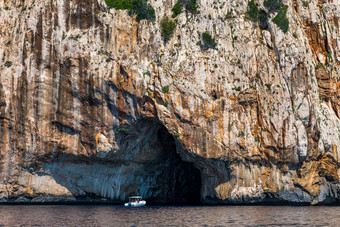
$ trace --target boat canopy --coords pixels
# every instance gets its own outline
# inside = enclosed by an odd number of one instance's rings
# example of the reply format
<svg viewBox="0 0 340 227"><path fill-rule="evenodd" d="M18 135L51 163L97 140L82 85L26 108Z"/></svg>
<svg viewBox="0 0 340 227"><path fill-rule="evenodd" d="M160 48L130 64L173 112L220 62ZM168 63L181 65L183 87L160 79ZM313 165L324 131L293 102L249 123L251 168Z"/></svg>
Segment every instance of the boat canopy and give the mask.
<svg viewBox="0 0 340 227"><path fill-rule="evenodd" d="M143 198L140 196L133 196L129 197L130 201L132 199L137 199L141 200Z"/></svg>

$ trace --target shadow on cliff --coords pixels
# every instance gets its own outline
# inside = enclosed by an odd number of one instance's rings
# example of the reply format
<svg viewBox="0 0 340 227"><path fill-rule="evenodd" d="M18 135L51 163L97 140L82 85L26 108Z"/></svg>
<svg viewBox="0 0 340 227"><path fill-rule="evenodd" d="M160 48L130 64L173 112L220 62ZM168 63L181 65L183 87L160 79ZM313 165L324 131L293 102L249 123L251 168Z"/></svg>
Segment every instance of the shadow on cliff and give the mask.
<svg viewBox="0 0 340 227"><path fill-rule="evenodd" d="M129 196L138 195L142 196L147 200L148 204L180 204L187 205L200 204L201 189L202 183L200 170L191 162L183 161L177 152L175 139L160 122L148 119L144 119L132 127L129 132L121 132L117 137L119 148L117 152L112 151L107 154L105 158L101 158L94 154L88 156L59 152L54 159L44 163L41 168L53 177L57 183L68 189L78 202L83 202L89 201L96 202L122 203L127 200Z"/></svg>

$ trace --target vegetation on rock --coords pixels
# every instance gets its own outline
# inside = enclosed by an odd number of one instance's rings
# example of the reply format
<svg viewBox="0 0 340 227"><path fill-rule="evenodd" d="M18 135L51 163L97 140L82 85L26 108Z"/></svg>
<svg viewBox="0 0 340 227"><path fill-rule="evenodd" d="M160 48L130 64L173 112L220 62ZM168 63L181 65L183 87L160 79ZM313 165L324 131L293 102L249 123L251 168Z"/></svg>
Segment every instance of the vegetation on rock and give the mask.
<svg viewBox="0 0 340 227"><path fill-rule="evenodd" d="M228 19L233 18L233 13L232 15L233 9L229 9L231 10L228 10L225 16L225 19Z"/></svg>
<svg viewBox="0 0 340 227"><path fill-rule="evenodd" d="M131 9L132 7L132 1L130 0L105 0L105 2L110 8L114 8L118 10L120 10Z"/></svg>
<svg viewBox="0 0 340 227"><path fill-rule="evenodd" d="M12 62L10 61L6 61L4 65L8 68L12 66Z"/></svg>
<svg viewBox="0 0 340 227"><path fill-rule="evenodd" d="M268 28L267 17L268 17L266 12L262 10L261 10L258 17L259 21L259 27L264 30Z"/></svg>
<svg viewBox="0 0 340 227"><path fill-rule="evenodd" d="M167 17L164 17L161 21L162 36L164 40L165 43L170 40L173 34L176 27L176 23L172 20Z"/></svg>
<svg viewBox="0 0 340 227"><path fill-rule="evenodd" d="M260 11L254 1L255 0L252 0L248 2L248 9L245 15L246 17L247 18L255 22L259 22L259 25L261 29L267 29L268 25L267 20L267 16L266 12L262 10Z"/></svg>
<svg viewBox="0 0 340 227"><path fill-rule="evenodd" d="M273 13L278 12L277 14L272 20L285 34L288 30L289 26L289 22L286 16L287 11L288 7L287 5L283 5L282 0L264 0L264 5L268 11L266 12L263 10L260 11L254 0L250 0L248 3L248 8L246 13L245 14L246 18L251 20L255 22L259 22L259 25L261 29L267 29L268 27L268 20L267 22L268 17L267 12L269 13Z"/></svg>
<svg viewBox="0 0 340 227"><path fill-rule="evenodd" d="M182 8L185 7L185 10L193 14L197 14L198 12L198 7L197 0L178 0L172 9L173 14L172 17L174 18L176 17L183 12Z"/></svg>
<svg viewBox="0 0 340 227"><path fill-rule="evenodd" d="M260 11L254 1L255 0L252 0L248 2L248 9L245 15L247 19L249 19L255 22L259 22L259 25L261 29L267 29L268 25L267 20L267 14L266 12L262 10Z"/></svg>
<svg viewBox="0 0 340 227"><path fill-rule="evenodd" d="M164 93L168 93L169 91L169 86L163 86L162 89L163 94Z"/></svg>
<svg viewBox="0 0 340 227"><path fill-rule="evenodd" d="M240 131L238 134L238 137L244 137L245 135L244 131Z"/></svg>
<svg viewBox="0 0 340 227"><path fill-rule="evenodd" d="M155 15L155 11L151 5L146 1L148 0L105 0L105 4L106 3L108 7L117 9L118 10L129 10L129 14L132 15L136 15L136 20L139 21L144 19L151 20L155 20L156 16Z"/></svg>
<svg viewBox="0 0 340 227"><path fill-rule="evenodd" d="M115 132L115 134L117 134L121 132L128 133L129 131L129 129L124 127L120 127L122 128L118 128Z"/></svg>
<svg viewBox="0 0 340 227"><path fill-rule="evenodd" d="M248 3L248 9L246 13L246 18L251 19L249 20L257 21L259 16L259 11L257 6L254 1L255 0L250 0Z"/></svg>
<svg viewBox="0 0 340 227"><path fill-rule="evenodd" d="M270 13L271 12L275 12L283 5L282 0L264 0L264 5Z"/></svg>
<svg viewBox="0 0 340 227"><path fill-rule="evenodd" d="M181 7L182 3L181 0L177 1L177 2L172 9L173 14L172 17L174 18L176 17L183 12Z"/></svg>
<svg viewBox="0 0 340 227"><path fill-rule="evenodd" d="M285 33L288 31L289 27L289 22L286 16L287 11L288 7L287 5L283 5L279 10L277 14L273 19L272 21Z"/></svg>
<svg viewBox="0 0 340 227"><path fill-rule="evenodd" d="M186 7L186 9L187 11L192 13L193 14L197 14L198 12L198 7L197 0L189 0L189 2L187 2Z"/></svg>
<svg viewBox="0 0 340 227"><path fill-rule="evenodd" d="M202 32L202 41L204 42L198 42L199 46L200 44L201 49L206 50L211 48L212 49L216 49L216 45L217 45L215 40L208 32L204 32L203 34Z"/></svg>
<svg viewBox="0 0 340 227"><path fill-rule="evenodd" d="M264 0L264 5L270 14L271 13L278 12L277 14L272 20L285 34L288 30L289 26L289 22L287 18L286 19L286 15L288 7L287 5L283 5L282 0Z"/></svg>

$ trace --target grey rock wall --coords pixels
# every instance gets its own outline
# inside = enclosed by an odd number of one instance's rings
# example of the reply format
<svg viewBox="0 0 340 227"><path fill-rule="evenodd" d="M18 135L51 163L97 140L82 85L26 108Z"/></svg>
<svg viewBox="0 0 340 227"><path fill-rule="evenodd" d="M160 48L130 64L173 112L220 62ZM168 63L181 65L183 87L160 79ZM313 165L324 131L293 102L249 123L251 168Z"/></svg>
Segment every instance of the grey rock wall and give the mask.
<svg viewBox="0 0 340 227"><path fill-rule="evenodd" d="M283 1L288 7L289 32L284 33L272 20L277 13L269 13L262 1L256 2L260 10L267 13L268 27L264 30L246 17L248 1L198 0L199 14L182 13L176 19L177 28L169 43L164 43L161 34L160 20L165 16L171 17L174 1L150 1L156 12L156 20L138 22L124 10L107 9L104 1L2 0L0 7L0 201L34 202L55 201L105 201L120 202L137 193L152 201L163 203L180 202L197 202L196 193L204 203L294 202L299 203L337 203L339 191L340 115L339 83L340 45L339 24L340 6L338 1ZM197 44L203 32L209 32L216 39L217 49L202 50ZM170 91L163 92L166 85Z"/></svg>

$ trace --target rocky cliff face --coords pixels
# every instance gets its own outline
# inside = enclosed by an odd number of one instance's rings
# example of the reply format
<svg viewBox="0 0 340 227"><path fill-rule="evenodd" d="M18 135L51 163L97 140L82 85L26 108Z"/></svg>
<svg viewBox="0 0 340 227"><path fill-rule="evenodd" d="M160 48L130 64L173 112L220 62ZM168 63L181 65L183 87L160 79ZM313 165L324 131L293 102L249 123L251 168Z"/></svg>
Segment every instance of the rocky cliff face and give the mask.
<svg viewBox="0 0 340 227"><path fill-rule="evenodd" d="M171 10L176 2L168 0L149 0L156 13L156 21L137 21L124 10L108 9L104 0L0 0L0 198L2 202L91 201L106 201L121 202L131 195L138 194L155 203L248 203L259 202L336 203L340 195L339 168L340 142L340 18L340 1L317 1L283 0L287 6L288 32L284 33L272 20L276 14L268 11L261 0L257 2L259 10L267 13L267 27L261 29L258 24L245 16L249 2L241 0L198 0L199 12L195 14L185 12L177 16L175 33L166 44L161 37L160 20L165 16L171 17ZM217 42L216 49L202 50L198 44L202 33L208 31Z"/></svg>

